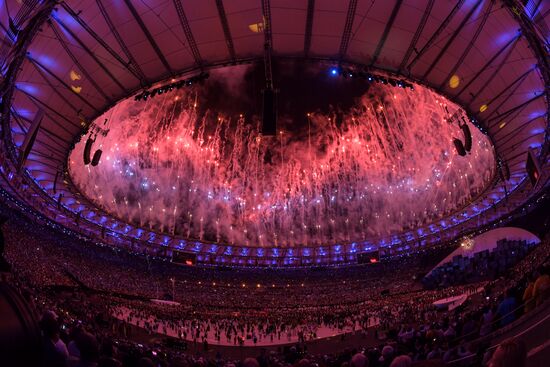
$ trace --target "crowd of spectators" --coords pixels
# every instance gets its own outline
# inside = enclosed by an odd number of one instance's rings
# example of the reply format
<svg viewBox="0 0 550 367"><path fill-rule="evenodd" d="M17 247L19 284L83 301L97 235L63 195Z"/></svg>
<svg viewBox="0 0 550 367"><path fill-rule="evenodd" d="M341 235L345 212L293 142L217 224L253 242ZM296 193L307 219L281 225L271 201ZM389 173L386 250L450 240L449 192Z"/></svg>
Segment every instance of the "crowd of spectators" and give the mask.
<svg viewBox="0 0 550 367"><path fill-rule="evenodd" d="M421 289L422 285L417 280L420 274L424 274L453 249L447 248L394 258L375 264L340 267L323 267L279 269L275 268L214 268L182 266L163 259L134 254L104 246L76 241L72 238L47 231L19 218L13 218L3 227L7 245L6 256L15 266L28 274L30 280L42 285L74 285L75 281L95 290L159 299L168 297L192 307L214 308L263 309L268 305L271 309L275 303L279 308L301 306L333 306L335 302L330 290L347 289L345 299L338 298L337 304L347 303L354 304L370 298L384 291L391 293ZM202 297L191 297L192 293L201 293ZM397 267L401 268L400 272L392 271ZM17 245L25 242L25 247Z"/></svg>
<svg viewBox="0 0 550 367"><path fill-rule="evenodd" d="M428 288L443 288L454 285L471 283L483 280L495 279L506 273L508 270L524 258L536 244L527 242L526 240L514 240L500 239L497 243L495 248L474 253L470 256L456 255L452 260L438 266L427 275L423 280L423 284Z"/></svg>
<svg viewBox="0 0 550 367"><path fill-rule="evenodd" d="M531 251L505 274L473 283L431 290L422 289L417 277L428 263L423 255L391 260L385 264L344 268L283 271L261 269L232 271L181 267L156 259L150 259L89 244L80 247L76 241L35 226L19 217L13 217L3 226L6 243L6 257L12 268L9 280L37 310L43 337L44 366L94 366L283 367L287 366L312 367L386 367L436 365L469 355L492 366L504 366L497 361L510 354L524 358L524 346L514 340L502 343L492 357L483 355L487 346L482 338L507 325L544 302L550 292L549 245L548 239ZM342 329L349 327L352 333L370 333L376 336L376 342L359 349L346 349L340 352L312 355L307 350L306 336L284 351L263 352L255 358L237 359L195 351L191 352L164 345L142 345L132 340L132 330L121 311L124 307L133 317L151 321L141 328L151 333L167 328L179 329L179 340L202 345L210 334L237 343L240 337L276 338L288 331L303 332L305 325L324 325ZM441 298L468 293L473 294L464 305L451 311L434 309L433 302ZM171 294L179 306L152 303L148 299ZM432 257L434 263L445 254ZM398 267L404 271L389 271ZM179 282L170 282L176 276Z"/></svg>

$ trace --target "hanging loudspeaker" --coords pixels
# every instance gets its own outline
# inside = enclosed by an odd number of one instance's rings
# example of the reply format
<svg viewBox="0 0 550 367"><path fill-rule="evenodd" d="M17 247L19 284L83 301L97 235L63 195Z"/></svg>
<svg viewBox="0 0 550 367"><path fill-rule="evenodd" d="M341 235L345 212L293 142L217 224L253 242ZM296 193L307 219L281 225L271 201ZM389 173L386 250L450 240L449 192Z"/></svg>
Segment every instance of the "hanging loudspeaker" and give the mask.
<svg viewBox="0 0 550 367"><path fill-rule="evenodd" d="M465 138L464 149L468 152L471 150L472 146L472 137L470 129L466 123L464 123L464 124L460 126L463 132Z"/></svg>
<svg viewBox="0 0 550 367"><path fill-rule="evenodd" d="M276 96L276 92L272 89L265 89L263 96L263 109L261 131L262 135L267 136L273 136L276 134L277 124L277 117Z"/></svg>
<svg viewBox="0 0 550 367"><path fill-rule="evenodd" d="M90 156L91 152L91 149L94 142L91 137L89 137L86 142L83 154L83 160L85 165L86 165L90 164L91 160Z"/></svg>
<svg viewBox="0 0 550 367"><path fill-rule="evenodd" d="M461 140L455 138L453 141L454 144L457 152L460 156L464 156L466 155L466 151L464 146Z"/></svg>
<svg viewBox="0 0 550 367"><path fill-rule="evenodd" d="M93 166L97 166L98 165L102 154L102 150L100 149L99 149L95 151L93 158L91 162L92 167Z"/></svg>

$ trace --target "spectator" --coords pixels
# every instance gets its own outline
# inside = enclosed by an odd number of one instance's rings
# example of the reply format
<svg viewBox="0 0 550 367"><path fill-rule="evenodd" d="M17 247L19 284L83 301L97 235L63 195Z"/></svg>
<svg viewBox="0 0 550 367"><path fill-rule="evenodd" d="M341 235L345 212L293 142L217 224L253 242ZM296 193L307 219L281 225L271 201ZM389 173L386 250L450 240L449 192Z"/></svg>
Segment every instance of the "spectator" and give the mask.
<svg viewBox="0 0 550 367"><path fill-rule="evenodd" d="M65 367L68 353L66 348L63 342L60 338L59 326L57 320L57 315L51 311L47 311L43 316L40 322L40 326L43 333L43 345L44 367Z"/></svg>
<svg viewBox="0 0 550 367"><path fill-rule="evenodd" d="M99 346L97 340L95 336L87 332L83 331L78 335L78 339L76 341L77 346L80 353L80 358L78 362L73 366L77 367L95 367L98 365L99 355Z"/></svg>
<svg viewBox="0 0 550 367"><path fill-rule="evenodd" d="M412 365L412 361L410 357L407 355L399 355L401 356L397 356L392 362L390 366L391 367L409 367Z"/></svg>
<svg viewBox="0 0 550 367"><path fill-rule="evenodd" d="M516 294L521 295L526 276L546 261L550 254L548 241L536 248L523 260L511 269L507 277L479 283L431 290L408 289L415 282L398 280L405 274L382 276L385 271L400 264L400 260L375 267L305 270L249 269L224 272L201 268L182 268L154 259L114 252L110 249L73 243L71 238L61 241L53 235L51 242L37 234L29 235L35 229L11 220L6 226L8 259L13 263L14 275L12 279L41 310L51 309L58 313L46 312L41 323L46 347L50 347L50 361L59 356L59 366L87 366L110 367L148 365L167 367L287 367L291 365L298 367L384 367L408 365L407 352L411 360L434 359L423 363L427 365L477 355L477 345L470 342L479 335L488 336L495 326L497 305L495 301L505 289L503 284L509 287L498 307L500 317L510 314L503 305ZM149 333L171 333L179 339L177 344L184 345L186 340L196 340L194 350L199 351L201 341L210 347L226 340L231 343L240 339L245 346L266 341L301 341L284 352L263 353L259 358L242 361L232 360L218 355L214 358L189 355L171 347L155 345L155 350L132 342L130 323ZM306 353L305 343L325 328L341 333L365 330L374 326L376 331L367 335L377 335L387 344L378 346L365 346L364 354L348 350L339 353L320 356ZM174 284L185 303L174 305L149 301L172 275L183 280ZM483 288L490 297L473 297L453 311L434 310L433 302L442 298L476 294ZM290 278L304 276L308 285L290 288ZM240 286L246 277L251 277L245 282L263 285L252 289ZM90 286L86 292L75 286L74 278ZM390 294L381 296L379 289L392 283ZM408 269L415 261L408 259L403 266ZM372 288L365 287L367 280L378 284ZM23 241L29 245L24 249L17 245ZM110 340L115 334L118 338L115 345ZM546 284L539 282L541 294ZM70 269L72 276L68 278L66 269ZM56 285L62 285L64 290L58 291ZM327 281L326 276L330 270L331 279ZM66 362L67 348L71 354ZM396 353L404 355L394 359Z"/></svg>
<svg viewBox="0 0 550 367"><path fill-rule="evenodd" d="M535 299L537 306L543 303L550 293L550 270L548 266L544 267L541 267L540 272L539 270L540 275L535 282L533 288L533 296Z"/></svg>
<svg viewBox="0 0 550 367"><path fill-rule="evenodd" d="M536 304L534 296L534 285L536 280L539 274L535 272L529 276L529 279L528 284L523 294L522 300L524 304L524 312L527 313L531 311L535 306Z"/></svg>
<svg viewBox="0 0 550 367"><path fill-rule="evenodd" d="M508 339L499 344L493 355L488 363L488 367L524 367L526 363L527 353L525 345L523 342L515 339Z"/></svg>
<svg viewBox="0 0 550 367"><path fill-rule="evenodd" d="M515 311L517 307L516 298L515 300L513 289L509 288L506 292L505 298L502 300L498 306L497 311L498 318L500 319L500 326L503 327L509 324L515 320Z"/></svg>
<svg viewBox="0 0 550 367"><path fill-rule="evenodd" d="M379 361L382 367L383 366L390 366L391 363L393 359L394 352L394 348L389 345L387 345L383 347Z"/></svg>
<svg viewBox="0 0 550 367"><path fill-rule="evenodd" d="M155 367L155 365L153 361L150 358L144 357L138 361L138 367Z"/></svg>
<svg viewBox="0 0 550 367"><path fill-rule="evenodd" d="M367 357L362 353L358 353L354 355L351 360L350 367L369 367L369 362Z"/></svg>
<svg viewBox="0 0 550 367"><path fill-rule="evenodd" d="M489 334L492 330L492 324L494 317L494 313L491 307L487 305L483 307L483 313L481 319L481 325L479 335L481 336L485 336Z"/></svg>
<svg viewBox="0 0 550 367"><path fill-rule="evenodd" d="M242 364L242 367L260 367L258 361L254 358L249 357L244 360Z"/></svg>
<svg viewBox="0 0 550 367"><path fill-rule="evenodd" d="M440 360L426 360L422 361L417 361L412 364L412 367L444 367L446 366L444 362Z"/></svg>

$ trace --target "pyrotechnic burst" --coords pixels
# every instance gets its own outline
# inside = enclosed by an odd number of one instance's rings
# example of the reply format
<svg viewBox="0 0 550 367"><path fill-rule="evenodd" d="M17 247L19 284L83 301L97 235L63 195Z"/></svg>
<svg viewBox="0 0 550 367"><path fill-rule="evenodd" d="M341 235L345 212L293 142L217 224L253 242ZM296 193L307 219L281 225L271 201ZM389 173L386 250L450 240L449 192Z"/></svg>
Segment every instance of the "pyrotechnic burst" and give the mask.
<svg viewBox="0 0 550 367"><path fill-rule="evenodd" d="M102 122L107 119L108 136L98 136L94 146L103 150L102 162L96 167L85 166L82 161L84 140L78 144L70 156L69 168L73 180L83 193L102 209L126 221L142 227L183 237L250 246L292 246L339 243L383 236L417 227L441 217L465 205L484 188L493 176L494 154L489 139L472 126L473 152L464 158L456 154L452 139L461 136L460 127L449 117L465 114L459 107L429 89L417 85L411 90L379 84L373 85L347 110L309 113L293 132L291 117L280 111L284 128L273 138L262 137L258 132L258 117L216 109L204 95L209 88L218 88L221 95L234 93L236 80L232 79L230 84L219 82L227 75L220 71L213 71L205 84L167 93L145 101L124 100L96 120ZM231 78L245 79L245 73Z"/></svg>

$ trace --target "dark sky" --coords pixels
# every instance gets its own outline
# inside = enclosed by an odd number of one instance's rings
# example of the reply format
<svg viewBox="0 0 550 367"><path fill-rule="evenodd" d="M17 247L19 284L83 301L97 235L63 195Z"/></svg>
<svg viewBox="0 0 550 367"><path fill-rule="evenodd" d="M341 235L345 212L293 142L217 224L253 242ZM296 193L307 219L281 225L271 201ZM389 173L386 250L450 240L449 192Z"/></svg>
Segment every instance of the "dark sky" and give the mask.
<svg viewBox="0 0 550 367"><path fill-rule="evenodd" d="M364 80L348 79L330 74L331 65L323 65L307 64L285 60L273 63L274 85L277 91L278 116L278 127L288 131L292 131L300 137L307 127L307 112L320 112L324 114L339 111L347 111L354 103L356 99L364 94L368 89L368 83ZM203 114L207 108L212 112L211 119L217 118L216 113L237 116L244 111L248 116L261 116L262 102L262 90L265 86L265 78L263 62L252 64L244 78L240 94L227 90L226 84L222 81L213 77L209 78L201 92L200 100Z"/></svg>

